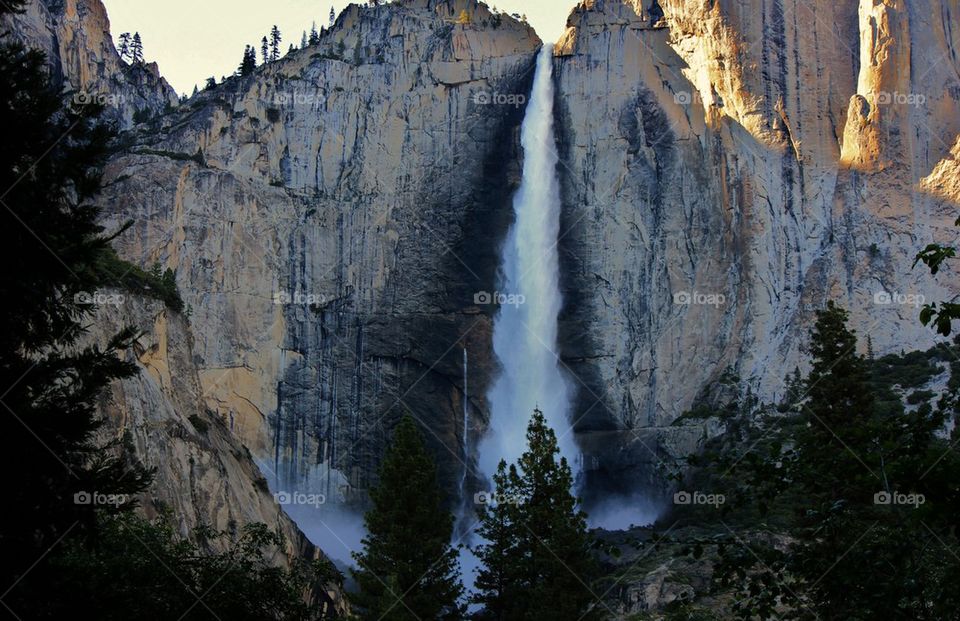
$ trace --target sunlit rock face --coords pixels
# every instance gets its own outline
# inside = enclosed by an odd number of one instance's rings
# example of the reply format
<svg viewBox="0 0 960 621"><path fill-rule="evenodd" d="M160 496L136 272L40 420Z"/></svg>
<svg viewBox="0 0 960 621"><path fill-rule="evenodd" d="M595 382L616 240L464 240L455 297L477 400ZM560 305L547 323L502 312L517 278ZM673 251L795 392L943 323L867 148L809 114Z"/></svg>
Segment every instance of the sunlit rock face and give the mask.
<svg viewBox="0 0 960 621"><path fill-rule="evenodd" d="M333 500L362 502L392 427L407 412L422 422L448 490L476 465L463 453L463 348L468 350L472 447L488 421L487 391L497 370L491 351L493 307L476 294L496 291L499 256L521 170L519 131L541 41L528 26L469 0L408 0L375 8L350 6L316 44L179 103L153 67L126 67L115 55L104 8L95 0L43 0L12 21L16 37L47 50L67 90L125 95L109 113L128 131L106 170L105 227L134 224L116 243L122 256L142 265L174 269L185 301L201 403L263 462L279 468L278 479L321 491ZM960 283L948 272L933 280L911 265L915 252L931 241L952 241L960 194L960 7L956 0L750 0L585 0L574 9L554 55L555 110L563 209L559 242L563 296L559 350L577 393L573 410L584 466L596 495L659 487L656 467L691 451L720 428L714 422L672 425L693 403L722 404L747 391L769 400L782 396L781 378L798 363L814 311L830 298L850 309L856 329L871 336L875 351L931 345L931 334L917 323L917 301L947 299Z"/></svg>
<svg viewBox="0 0 960 621"><path fill-rule="evenodd" d="M289 553L302 553L311 547L276 504L250 454L230 431L228 422L205 410L193 354L193 340L186 318L164 307L160 301L108 290L97 296L109 302L97 309L93 330L86 338L92 342L103 343L125 326L135 327L139 335L126 357L138 370L133 377L116 382L101 398L101 406L108 416L107 435L129 439L144 465L155 470L154 493L144 500L143 509L150 518L168 510L178 529L185 535L205 524L218 530L230 530L252 522L262 522L280 530L286 536Z"/></svg>
<svg viewBox="0 0 960 621"><path fill-rule="evenodd" d="M565 207L561 255L565 263L564 358L580 383L580 434L599 489L652 480L649 468L697 445L706 434L668 425L725 377L768 400L783 395L782 377L797 364L815 310L831 298L851 310L854 326L881 352L910 343L927 348L934 339L917 321L916 301L948 299L958 280L948 273L934 280L912 265L914 254L930 241L953 241L957 207L957 139L960 128L960 4L951 0L839 2L764 0L750 2L587 0L574 9L556 52L557 102Z"/></svg>

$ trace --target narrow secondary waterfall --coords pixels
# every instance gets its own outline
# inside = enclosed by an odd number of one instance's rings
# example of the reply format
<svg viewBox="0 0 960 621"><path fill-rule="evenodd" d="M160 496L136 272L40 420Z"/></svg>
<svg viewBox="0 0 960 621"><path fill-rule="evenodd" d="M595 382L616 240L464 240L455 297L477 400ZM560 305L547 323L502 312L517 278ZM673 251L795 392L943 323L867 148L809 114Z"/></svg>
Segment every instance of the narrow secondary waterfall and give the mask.
<svg viewBox="0 0 960 621"><path fill-rule="evenodd" d="M462 430L463 446L463 460L464 466L460 481L460 499L465 498L466 486L469 468L468 466L470 458L469 433L469 404L468 381L468 352L465 346L463 352L463 426Z"/></svg>
<svg viewBox="0 0 960 621"><path fill-rule="evenodd" d="M522 126L522 144L524 155L522 181L513 203L515 219L502 249L500 307L494 323L494 350L503 370L490 390L491 420L487 434L478 447L480 470L488 477L494 473L500 460L515 461L526 448L525 430L534 408L539 407L557 434L561 451L573 468L577 467L577 453L569 419L572 389L561 368L557 353L557 320L562 304L559 283L558 240L561 204L556 168L558 163L553 116L554 91L552 77L553 47L545 44L538 58L532 94Z"/></svg>

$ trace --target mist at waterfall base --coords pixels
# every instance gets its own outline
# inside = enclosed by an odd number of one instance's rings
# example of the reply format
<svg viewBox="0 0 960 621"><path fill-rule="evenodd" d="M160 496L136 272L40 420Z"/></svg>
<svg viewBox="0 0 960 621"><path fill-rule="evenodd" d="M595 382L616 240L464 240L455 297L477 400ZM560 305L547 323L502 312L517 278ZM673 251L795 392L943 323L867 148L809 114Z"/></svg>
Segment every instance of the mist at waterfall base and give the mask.
<svg viewBox="0 0 960 621"><path fill-rule="evenodd" d="M266 479L271 493L277 498L286 514L293 520L309 541L321 549L342 571L348 567L357 566L351 554L362 550L362 540L366 533L362 514L332 500L324 497L322 493L304 489L293 490L293 486L281 485L275 470L269 461L255 459L255 462ZM288 501L294 491L309 497L322 498L324 502L306 503L282 502L284 495Z"/></svg>

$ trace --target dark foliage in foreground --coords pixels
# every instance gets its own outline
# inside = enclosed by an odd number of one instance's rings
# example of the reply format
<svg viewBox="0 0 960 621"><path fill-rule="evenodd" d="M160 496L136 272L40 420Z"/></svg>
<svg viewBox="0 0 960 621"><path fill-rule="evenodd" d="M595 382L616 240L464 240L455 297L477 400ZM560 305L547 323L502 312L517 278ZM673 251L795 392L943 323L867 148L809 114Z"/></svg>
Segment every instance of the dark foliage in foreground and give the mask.
<svg viewBox="0 0 960 621"><path fill-rule="evenodd" d="M945 435L956 409L956 385L933 408L926 401L906 410L890 390L889 368L902 366L901 378L909 386L930 362L925 358L904 366L893 356L870 363L858 354L856 334L846 327L847 312L831 304L819 315L809 343L812 366L786 416L774 421L751 421L734 426L697 461L701 468L699 484L729 494L722 512L698 514L707 523L713 523L720 534L698 540L689 550L698 558L710 549L719 558L714 577L716 592L730 595L734 613L741 619L957 619L960 605L960 563L957 533L960 463L952 448L958 434Z"/></svg>
<svg viewBox="0 0 960 621"><path fill-rule="evenodd" d="M0 590L5 608L20 619L96 618L101 619L313 619L326 618L324 609L312 604L311 594L340 577L328 563L307 563L283 570L271 561L284 542L262 525L252 525L239 534L199 530L190 540L180 536L164 521L152 524L131 514L138 495L146 491L153 475L134 459L129 440L107 434L96 405L105 387L137 371L129 352L136 334L125 328L102 345L91 342L86 328L96 319L95 300L100 289L131 291L161 298L176 311L182 307L171 270L146 272L119 259L97 223L98 208L92 201L100 191L101 171L114 133L100 122L98 106L64 106L58 89L49 78L43 54L0 40L0 123L4 128L4 148L0 150L0 241L8 261L0 277L0 438L4 440L0 466L7 475L0 521ZM20 1L0 1L0 17L24 4Z"/></svg>

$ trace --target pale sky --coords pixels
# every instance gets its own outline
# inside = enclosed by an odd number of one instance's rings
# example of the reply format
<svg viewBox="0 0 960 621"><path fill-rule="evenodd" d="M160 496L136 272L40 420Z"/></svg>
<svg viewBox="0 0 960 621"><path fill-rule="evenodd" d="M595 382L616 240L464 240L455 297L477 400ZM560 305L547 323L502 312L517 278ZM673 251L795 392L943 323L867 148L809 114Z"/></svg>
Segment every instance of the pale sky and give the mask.
<svg viewBox="0 0 960 621"><path fill-rule="evenodd" d="M299 44L302 31L309 30L312 22L316 21L318 27L326 25L331 5L339 13L349 2L344 0L151 0L102 0L108 11L114 38L123 32L140 32L143 42L145 60L157 62L162 74L179 93L191 93L195 84L202 86L207 77L230 75L239 65L245 44L252 44L259 50L261 38L268 33L273 24L277 24L283 36L282 51L286 51L290 43ZM555 41L563 31L567 16L577 0L489 0L489 4L509 13L526 14L530 23L545 41Z"/></svg>

